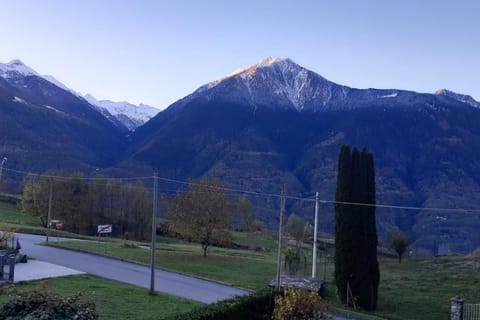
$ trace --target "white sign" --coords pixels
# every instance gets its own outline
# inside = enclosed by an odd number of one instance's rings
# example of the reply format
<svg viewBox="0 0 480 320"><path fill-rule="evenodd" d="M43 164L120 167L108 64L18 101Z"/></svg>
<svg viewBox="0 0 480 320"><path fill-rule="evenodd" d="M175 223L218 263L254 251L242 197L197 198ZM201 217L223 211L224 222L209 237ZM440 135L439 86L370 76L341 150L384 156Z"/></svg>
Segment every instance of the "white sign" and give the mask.
<svg viewBox="0 0 480 320"><path fill-rule="evenodd" d="M98 225L97 228L97 232L98 234L107 233L112 233L112 225L110 224L108 225Z"/></svg>

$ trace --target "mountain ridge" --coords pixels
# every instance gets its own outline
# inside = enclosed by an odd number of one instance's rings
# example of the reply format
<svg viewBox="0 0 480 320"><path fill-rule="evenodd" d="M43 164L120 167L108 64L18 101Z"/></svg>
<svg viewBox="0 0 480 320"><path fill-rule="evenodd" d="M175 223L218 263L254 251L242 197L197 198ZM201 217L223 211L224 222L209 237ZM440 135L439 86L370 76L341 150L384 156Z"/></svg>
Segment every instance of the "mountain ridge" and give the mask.
<svg viewBox="0 0 480 320"><path fill-rule="evenodd" d="M480 109L448 96L393 89L356 89L336 84L287 60L271 59L254 67L244 68L203 86L176 102L137 130L131 137L128 149L120 164L145 164L159 170L163 175L187 180L192 177L217 177L227 185L243 187L248 190L271 193L284 183L288 185L289 194L300 197L318 190L322 199L334 199L337 156L342 144L368 148L375 156L377 175L377 203L418 207L474 207L480 205L473 195L480 191L480 164L470 159L480 159L480 132L476 123L480 120ZM393 228L399 228L410 235L418 247L425 252L436 253L436 244L447 244L453 252L469 252L480 245L480 237L476 237L480 224L470 215L448 215L447 220L440 220L428 210L409 211L405 210L380 209L377 221L382 238ZM277 211L279 205L268 200L252 199L256 207ZM289 202L286 210L311 218L301 203ZM275 225L275 217L270 211L258 209L256 214L271 226ZM321 212L325 231L333 232L333 213Z"/></svg>
<svg viewBox="0 0 480 320"><path fill-rule="evenodd" d="M459 94L455 97L451 95L424 93L409 90L368 88L364 89L354 88L332 82L320 75L299 65L289 58L284 59L275 57L269 57L251 66L238 69L223 77L201 86L192 93L180 99L167 108L180 108L196 99L210 100L220 98L227 102L237 102L241 100L252 106L254 111L259 107L272 107L290 109L301 111L316 112L329 110L348 109L376 105L383 106L393 104L410 105L414 104L418 107L418 97L423 94L422 103L425 107L435 105L438 97L453 98L458 101L473 106L469 101L461 100L460 96L470 97ZM380 100L397 100L391 103ZM425 101L424 97L429 97L431 101Z"/></svg>
<svg viewBox="0 0 480 320"><path fill-rule="evenodd" d="M270 58L251 67L244 68L203 86L176 102L132 132L122 131L84 99L35 75L0 78L0 152L9 157L9 164L18 168L39 171L54 167L73 168L89 173L94 167L113 174L132 175L158 169L162 176L187 181L191 178L216 177L226 185L246 190L275 193L283 183L287 184L289 194L295 197L307 197L318 190L322 199L334 199L338 150L344 144L366 148L374 154L377 174L377 202L401 206L457 208L475 208L480 205L476 197L480 192L480 110L463 101L462 97L392 89L354 89L334 83L286 59ZM436 253L436 244L448 244L453 252L469 252L480 245L480 216L476 214L448 213L420 209L415 211L378 208L377 220L380 235L385 236L392 227L408 232L417 247L425 252ZM254 197L255 215L273 228L277 222L278 202L271 199ZM311 203L288 200L287 212L300 214L310 221ZM333 206L321 209L322 231L333 232ZM168 188L179 188L171 183Z"/></svg>
<svg viewBox="0 0 480 320"><path fill-rule="evenodd" d="M135 105L126 101L116 102L109 100L98 100L89 93L82 97L87 100L92 105L101 109L102 114L105 110L119 121L130 131L134 130L145 123L159 113L159 109L143 104Z"/></svg>
<svg viewBox="0 0 480 320"><path fill-rule="evenodd" d="M23 63L21 60L16 59L4 64L0 63L0 77L12 80L16 79L20 80L25 77L32 76L36 76L49 82L63 90L67 91L81 99L85 99L94 109L98 111L106 118L117 126L124 127L129 131L135 130L139 126L143 124L157 114L160 110L144 104L136 105L126 102L115 102L108 100L98 100L88 94L84 96L64 84L51 75L41 75L37 72Z"/></svg>

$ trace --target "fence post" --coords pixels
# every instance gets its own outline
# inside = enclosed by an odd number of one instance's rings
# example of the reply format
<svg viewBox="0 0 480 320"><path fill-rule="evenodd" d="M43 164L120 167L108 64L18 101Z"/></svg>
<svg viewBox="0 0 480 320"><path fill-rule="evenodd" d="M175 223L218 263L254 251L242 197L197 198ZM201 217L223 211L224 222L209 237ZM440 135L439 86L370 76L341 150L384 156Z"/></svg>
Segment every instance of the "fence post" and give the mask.
<svg viewBox="0 0 480 320"><path fill-rule="evenodd" d="M5 258L7 256L2 253L0 253L0 281L3 280L4 274L4 272Z"/></svg>
<svg viewBox="0 0 480 320"><path fill-rule="evenodd" d="M459 297L454 297L450 299L451 305L451 320L463 320L463 313L464 299L463 299Z"/></svg>
<svg viewBox="0 0 480 320"><path fill-rule="evenodd" d="M17 254L12 254L10 255L9 256L9 276L8 281L12 283L14 282L14 275L16 259Z"/></svg>

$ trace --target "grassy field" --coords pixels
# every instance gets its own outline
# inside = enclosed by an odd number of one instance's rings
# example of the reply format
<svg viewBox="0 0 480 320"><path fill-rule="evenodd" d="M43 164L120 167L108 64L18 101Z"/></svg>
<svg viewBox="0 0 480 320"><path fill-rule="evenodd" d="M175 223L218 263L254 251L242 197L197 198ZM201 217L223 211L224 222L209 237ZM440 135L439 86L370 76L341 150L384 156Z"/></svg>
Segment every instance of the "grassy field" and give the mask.
<svg viewBox="0 0 480 320"><path fill-rule="evenodd" d="M471 303L480 303L480 257L471 256L467 257L459 256L423 260L413 260L400 264L392 260L386 260L381 263L382 279L380 289L379 309L384 310L382 314L389 319L423 319L428 320L449 319L450 299L455 296L461 296Z"/></svg>
<svg viewBox="0 0 480 320"><path fill-rule="evenodd" d="M268 235L270 234L254 234L242 232L233 232L233 242L240 245L244 246L260 248L263 248L267 250L274 251L277 249L278 244L276 240L276 234Z"/></svg>
<svg viewBox="0 0 480 320"><path fill-rule="evenodd" d="M260 289L265 287L274 276L276 269L274 252L259 252L244 250L236 250L212 247L207 257L202 257L201 245L174 241L168 238L158 238L156 256L156 265L159 267L226 282L238 286L253 289ZM123 241L113 241L105 243L77 242L55 242L50 245L84 250L148 264L150 260L150 250L138 247L125 247Z"/></svg>
<svg viewBox="0 0 480 320"><path fill-rule="evenodd" d="M449 319L449 298L459 295L471 302L480 302L480 256L454 256L434 259L416 260L407 260L400 265L395 259L380 259L381 276L379 310L376 315L390 319L423 319L428 320ZM212 248L211 255L206 258L202 257L199 245L182 243L164 243L160 241L158 245L157 258L157 266L228 282L238 286L254 289L259 289L263 287L271 280L275 273L275 258L273 253L262 253L228 249ZM115 256L147 263L149 251L144 249L123 248L122 243L117 242L107 244L107 254ZM333 265L331 259L326 265L321 257L318 269L318 277L326 276L327 286L327 300L337 306L341 306L338 299L335 295L335 288L332 283L333 277ZM63 243L59 245L103 253L105 249L101 244L71 242Z"/></svg>
<svg viewBox="0 0 480 320"><path fill-rule="evenodd" d="M431 259L417 260L406 260L400 264L394 259L380 259L381 279L379 290L378 312L374 314L387 319L400 320L414 319L429 320L449 319L450 311L450 297L461 296L471 303L480 303L480 256L471 255L469 256L454 256ZM326 289L329 302L336 306L341 307L338 299L335 295L336 288L331 280L334 274L330 271L327 275L328 283Z"/></svg>
<svg viewBox="0 0 480 320"><path fill-rule="evenodd" d="M379 303L379 310L376 315L395 320L418 319L432 320L449 318L449 299L457 295L466 298L467 302L480 303L480 254L467 256L452 256L434 259L416 260L407 260L400 265L395 259L380 259L381 277ZM157 245L157 266L164 268L226 282L238 286L257 290L265 287L274 276L276 271L276 242L271 236L253 235L242 233L234 233L234 241L242 246L261 247L271 250L266 252L228 249L212 247L207 258L202 257L200 244L190 243L176 239L159 237ZM148 264L150 257L149 249L137 247L125 247L123 240L113 239L107 243L65 242L53 243L55 245L95 252ZM330 258L325 265L321 256L318 267L318 277L326 276L327 300L334 305L341 306L335 294L335 288L333 284L333 264ZM6 220L13 226L26 226L34 221L24 216L18 217L19 213L14 206L4 205L0 202L0 219L4 225ZM31 227L37 228L43 232L43 227Z"/></svg>
<svg viewBox="0 0 480 320"><path fill-rule="evenodd" d="M0 222L5 223L25 226L36 226L40 227L41 223L40 219L32 216L21 213L17 205L11 203L5 202L0 202Z"/></svg>
<svg viewBox="0 0 480 320"><path fill-rule="evenodd" d="M64 296L72 296L78 292L82 292L82 299L88 301L94 301L101 319L116 319L120 320L133 319L145 320L152 319L165 319L172 316L189 311L200 304L196 302L167 295L160 294L156 295L149 295L147 290L109 280L95 277L88 275L80 275L28 282L23 282L15 285L16 289L21 290L28 290L40 286L45 286ZM9 298L5 291L9 291L3 287L0 296L0 303L6 302Z"/></svg>
<svg viewBox="0 0 480 320"><path fill-rule="evenodd" d="M0 230L20 233L24 233L40 235L45 235L46 231L44 227L42 226L41 221L38 217L34 217L23 213L20 211L18 206L9 202L0 201ZM95 239L94 237L79 235L64 231L51 229L49 234L54 237L58 236L61 237L72 238Z"/></svg>

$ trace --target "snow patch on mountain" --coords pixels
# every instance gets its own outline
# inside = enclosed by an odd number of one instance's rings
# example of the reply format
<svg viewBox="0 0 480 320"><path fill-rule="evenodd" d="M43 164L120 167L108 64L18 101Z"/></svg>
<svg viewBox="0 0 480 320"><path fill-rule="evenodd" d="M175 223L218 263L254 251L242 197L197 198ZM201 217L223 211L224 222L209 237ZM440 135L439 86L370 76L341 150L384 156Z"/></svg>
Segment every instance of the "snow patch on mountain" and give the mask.
<svg viewBox="0 0 480 320"><path fill-rule="evenodd" d="M25 65L22 61L18 60L13 60L8 63L4 64L0 62L0 77L2 77L6 79L9 79L30 76L39 76L39 74L29 67Z"/></svg>
<svg viewBox="0 0 480 320"><path fill-rule="evenodd" d="M13 101L17 103L28 104L26 101L16 96L15 96L12 101Z"/></svg>
<svg viewBox="0 0 480 320"><path fill-rule="evenodd" d="M83 96L79 93L71 89L58 80L54 77L50 75L42 75L41 77L46 80L60 88L73 94L78 97L82 97Z"/></svg>
<svg viewBox="0 0 480 320"><path fill-rule="evenodd" d="M380 98L393 98L398 96L398 92L396 92L389 94L380 96Z"/></svg>
<svg viewBox="0 0 480 320"><path fill-rule="evenodd" d="M216 96L235 101L248 101L255 110L260 106L264 106L272 108L293 109L300 112L306 110L319 110L326 107L331 101L338 102L346 99L351 89L331 82L319 75L297 64L288 58L269 57L251 66L238 69L224 77L209 83L199 88L192 94L179 101L176 106L185 105L197 97L202 97L213 100Z"/></svg>
<svg viewBox="0 0 480 320"><path fill-rule="evenodd" d="M128 130L135 130L138 126L142 125L160 112L160 110L156 108L144 104L136 105L132 104L128 102L115 102L108 100L96 100L92 95L88 94L82 97L92 105L102 110L99 111L105 110L116 118L127 127ZM102 112L104 115L106 114Z"/></svg>
<svg viewBox="0 0 480 320"><path fill-rule="evenodd" d="M65 113L61 111L56 108L53 107L48 105L44 105L42 106L48 109L52 110L59 113Z"/></svg>
<svg viewBox="0 0 480 320"><path fill-rule="evenodd" d="M472 97L468 95L458 93L445 89L441 89L434 92L434 95L441 96L445 96L451 98L477 108L480 108L480 102L477 101Z"/></svg>
<svg viewBox="0 0 480 320"><path fill-rule="evenodd" d="M279 62L283 61L284 59L276 57L267 57L267 58L251 66L243 68L239 68L226 76L227 77L221 78L224 79L238 75L244 73L252 72L258 68L263 67L267 67Z"/></svg>

